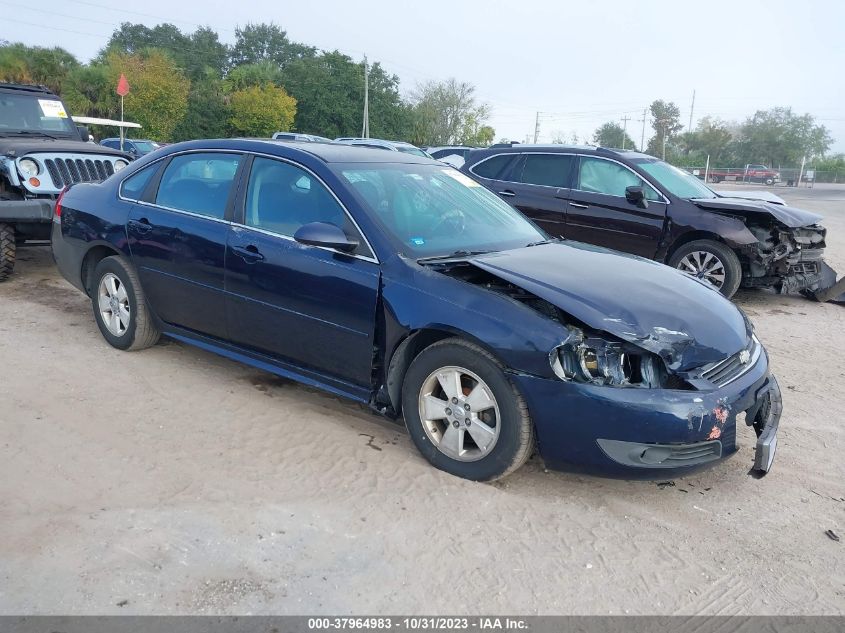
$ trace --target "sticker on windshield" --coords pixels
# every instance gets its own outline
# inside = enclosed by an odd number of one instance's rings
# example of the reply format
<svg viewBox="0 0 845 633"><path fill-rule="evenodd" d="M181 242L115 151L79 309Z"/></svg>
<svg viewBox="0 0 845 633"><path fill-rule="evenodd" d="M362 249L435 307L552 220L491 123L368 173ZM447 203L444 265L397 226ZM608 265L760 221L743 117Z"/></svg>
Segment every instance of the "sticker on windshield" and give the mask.
<svg viewBox="0 0 845 633"><path fill-rule="evenodd" d="M426 243L425 242L424 238L420 237L413 237L409 239L411 243L416 246L422 246Z"/></svg>
<svg viewBox="0 0 845 633"><path fill-rule="evenodd" d="M481 185L476 182L462 173L454 169L443 169L442 172L446 175L450 177L464 185L468 187L480 187Z"/></svg>
<svg viewBox="0 0 845 633"><path fill-rule="evenodd" d="M38 101L42 112L45 117L52 118L60 118L64 119L68 117L63 105L60 101L54 100L39 99Z"/></svg>

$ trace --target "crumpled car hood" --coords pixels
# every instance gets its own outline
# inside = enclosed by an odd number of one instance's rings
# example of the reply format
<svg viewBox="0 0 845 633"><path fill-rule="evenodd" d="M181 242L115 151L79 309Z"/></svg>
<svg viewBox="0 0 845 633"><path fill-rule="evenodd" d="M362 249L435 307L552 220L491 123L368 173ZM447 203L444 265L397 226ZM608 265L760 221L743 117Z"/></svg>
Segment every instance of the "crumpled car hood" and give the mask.
<svg viewBox="0 0 845 633"><path fill-rule="evenodd" d="M760 200L754 200L739 198L720 197L709 199L694 199L690 200L700 208L713 211L734 213L739 215L750 214L768 214L790 228L795 228L813 225L821 221L823 217L814 213L796 208Z"/></svg>
<svg viewBox="0 0 845 633"><path fill-rule="evenodd" d="M723 359L746 347L751 327L740 310L720 294L702 282L667 266L634 256L614 253L605 249L575 242L548 244L482 255L466 261L549 302L593 329L607 332L661 356L671 370L684 371Z"/></svg>

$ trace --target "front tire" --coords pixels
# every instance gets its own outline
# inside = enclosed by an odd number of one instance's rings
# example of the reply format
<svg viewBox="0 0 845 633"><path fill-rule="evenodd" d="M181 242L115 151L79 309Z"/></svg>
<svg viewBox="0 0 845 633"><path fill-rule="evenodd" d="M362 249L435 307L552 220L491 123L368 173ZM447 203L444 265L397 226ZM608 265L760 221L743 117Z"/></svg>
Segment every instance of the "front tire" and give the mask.
<svg viewBox="0 0 845 633"><path fill-rule="evenodd" d="M140 283L134 270L124 258L117 256L103 258L96 266L94 272L94 283L91 293L92 305L96 322L103 336L109 344L118 349L129 351L141 350L153 345L158 341L160 334L147 307Z"/></svg>
<svg viewBox="0 0 845 633"><path fill-rule="evenodd" d="M525 401L506 376L500 363L482 348L461 339L453 338L436 343L422 351L414 360L406 373L402 394L403 413L410 436L420 452L436 468L460 477L477 481L490 481L502 478L520 467L527 459L533 446L533 426Z"/></svg>
<svg viewBox="0 0 845 633"><path fill-rule="evenodd" d="M6 224L0 224L0 281L6 280L12 273L15 265L16 255L16 250L15 231L13 226Z"/></svg>
<svg viewBox="0 0 845 633"><path fill-rule="evenodd" d="M729 298L734 295L740 284L742 276L741 266L737 255L727 246L719 242L711 240L697 240L683 245L674 252L667 263L671 266L708 282L724 295Z"/></svg>

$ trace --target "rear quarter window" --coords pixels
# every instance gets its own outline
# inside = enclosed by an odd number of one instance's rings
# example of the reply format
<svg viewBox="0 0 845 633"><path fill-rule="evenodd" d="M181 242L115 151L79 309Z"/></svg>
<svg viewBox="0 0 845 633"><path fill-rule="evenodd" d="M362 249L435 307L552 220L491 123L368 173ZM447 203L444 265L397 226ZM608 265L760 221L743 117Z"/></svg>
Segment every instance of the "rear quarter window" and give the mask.
<svg viewBox="0 0 845 633"><path fill-rule="evenodd" d="M483 160L470 168L470 171L474 174L486 179L495 179L503 173L504 169L511 161L514 155L510 154L499 154Z"/></svg>

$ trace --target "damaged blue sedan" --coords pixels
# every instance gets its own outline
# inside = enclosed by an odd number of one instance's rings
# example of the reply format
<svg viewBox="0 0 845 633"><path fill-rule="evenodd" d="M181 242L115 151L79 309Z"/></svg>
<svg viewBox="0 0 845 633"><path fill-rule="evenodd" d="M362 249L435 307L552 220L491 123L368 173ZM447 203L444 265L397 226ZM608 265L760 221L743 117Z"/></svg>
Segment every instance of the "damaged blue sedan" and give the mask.
<svg viewBox="0 0 845 633"><path fill-rule="evenodd" d="M757 436L754 469L768 472L775 454L782 399L765 350L742 312L708 285L662 264L578 243L552 239L498 197L452 167L413 155L331 144L303 144L253 140L215 140L177 144L143 158L102 183L71 185L57 202L52 235L54 257L64 277L90 297L96 323L107 342L122 351L150 347L163 335L366 404L382 414L403 421L418 450L437 468L471 480L492 481L516 470L536 448L548 466L630 478L681 475L736 453L736 424L751 425Z"/></svg>

